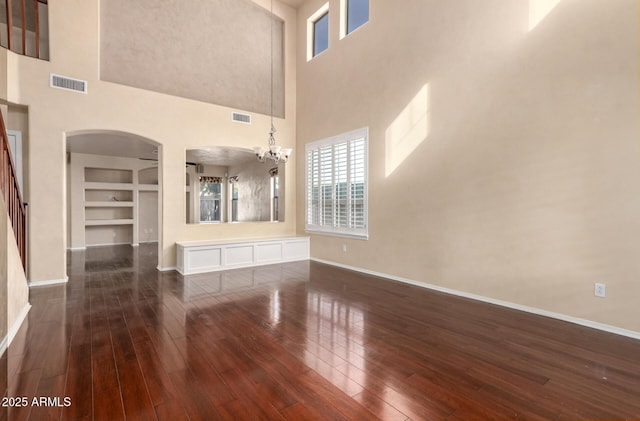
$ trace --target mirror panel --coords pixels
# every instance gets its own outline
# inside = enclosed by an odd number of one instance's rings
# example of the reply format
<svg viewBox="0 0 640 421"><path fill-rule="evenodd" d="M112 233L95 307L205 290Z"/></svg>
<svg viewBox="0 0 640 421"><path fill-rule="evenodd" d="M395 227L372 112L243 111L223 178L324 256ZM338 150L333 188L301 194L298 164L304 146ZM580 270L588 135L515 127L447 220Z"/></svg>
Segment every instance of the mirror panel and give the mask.
<svg viewBox="0 0 640 421"><path fill-rule="evenodd" d="M255 222L259 221L270 222L284 221L284 181L285 164L271 161L259 162L252 150L230 147L210 147L186 150L186 184L185 188L186 212L186 222L195 224Z"/></svg>

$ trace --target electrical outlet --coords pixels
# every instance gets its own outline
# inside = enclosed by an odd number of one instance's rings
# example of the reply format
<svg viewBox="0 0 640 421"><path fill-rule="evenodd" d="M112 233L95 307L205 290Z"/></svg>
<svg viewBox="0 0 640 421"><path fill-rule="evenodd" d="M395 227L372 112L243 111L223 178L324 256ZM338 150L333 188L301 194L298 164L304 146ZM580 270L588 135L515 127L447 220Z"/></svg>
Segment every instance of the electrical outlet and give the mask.
<svg viewBox="0 0 640 421"><path fill-rule="evenodd" d="M347 252L347 244L343 244L342 246L342 250L343 252Z"/></svg>
<svg viewBox="0 0 640 421"><path fill-rule="evenodd" d="M596 297L605 298L606 296L606 285L601 283L597 283L595 284L594 293Z"/></svg>

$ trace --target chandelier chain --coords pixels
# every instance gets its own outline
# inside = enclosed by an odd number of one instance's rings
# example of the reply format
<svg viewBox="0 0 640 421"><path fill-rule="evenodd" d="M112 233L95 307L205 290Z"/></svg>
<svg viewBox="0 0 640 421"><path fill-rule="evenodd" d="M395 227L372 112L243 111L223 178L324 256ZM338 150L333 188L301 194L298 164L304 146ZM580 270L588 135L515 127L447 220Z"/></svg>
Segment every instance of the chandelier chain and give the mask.
<svg viewBox="0 0 640 421"><path fill-rule="evenodd" d="M275 145L275 141L274 134L276 130L273 123L273 103L274 81L274 71L273 48L273 17L274 19L273 10L273 0L270 0L270 13L271 11L270 20L270 117L271 127L269 139L269 146Z"/></svg>

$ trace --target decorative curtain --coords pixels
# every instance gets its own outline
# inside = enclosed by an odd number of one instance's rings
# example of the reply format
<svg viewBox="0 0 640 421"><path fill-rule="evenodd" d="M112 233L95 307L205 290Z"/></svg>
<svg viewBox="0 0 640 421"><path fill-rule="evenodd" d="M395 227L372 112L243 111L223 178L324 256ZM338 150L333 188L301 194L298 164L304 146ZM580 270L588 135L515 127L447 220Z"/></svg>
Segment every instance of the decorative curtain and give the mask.
<svg viewBox="0 0 640 421"><path fill-rule="evenodd" d="M211 183L222 183L223 179L222 177L214 177L204 176L200 176L199 179L200 183L206 182Z"/></svg>
<svg viewBox="0 0 640 421"><path fill-rule="evenodd" d="M273 177L278 175L278 167L274 167L273 169L272 167L269 171L270 176Z"/></svg>
<svg viewBox="0 0 640 421"><path fill-rule="evenodd" d="M239 178L238 176L232 176L228 178L229 183L237 183Z"/></svg>

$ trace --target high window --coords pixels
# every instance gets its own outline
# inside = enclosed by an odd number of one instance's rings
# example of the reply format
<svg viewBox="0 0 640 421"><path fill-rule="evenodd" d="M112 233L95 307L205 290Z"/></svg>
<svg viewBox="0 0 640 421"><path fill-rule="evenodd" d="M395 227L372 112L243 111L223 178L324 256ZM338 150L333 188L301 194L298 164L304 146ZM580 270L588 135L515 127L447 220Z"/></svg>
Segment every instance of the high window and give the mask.
<svg viewBox="0 0 640 421"><path fill-rule="evenodd" d="M364 128L306 145L306 231L311 232L368 238L367 210L367 169L368 129Z"/></svg>
<svg viewBox="0 0 640 421"><path fill-rule="evenodd" d="M313 29L314 42L313 55L314 57L328 48L329 17L329 13L327 13L314 22Z"/></svg>
<svg viewBox="0 0 640 421"><path fill-rule="evenodd" d="M346 11L345 9L346 17L346 34L348 34L355 30L364 24L368 22L369 18L369 0L343 0L347 2L346 3Z"/></svg>
<svg viewBox="0 0 640 421"><path fill-rule="evenodd" d="M307 60L309 60L328 49L329 43L329 3L325 3L322 7L315 12L307 21L307 36L308 40L307 47Z"/></svg>

